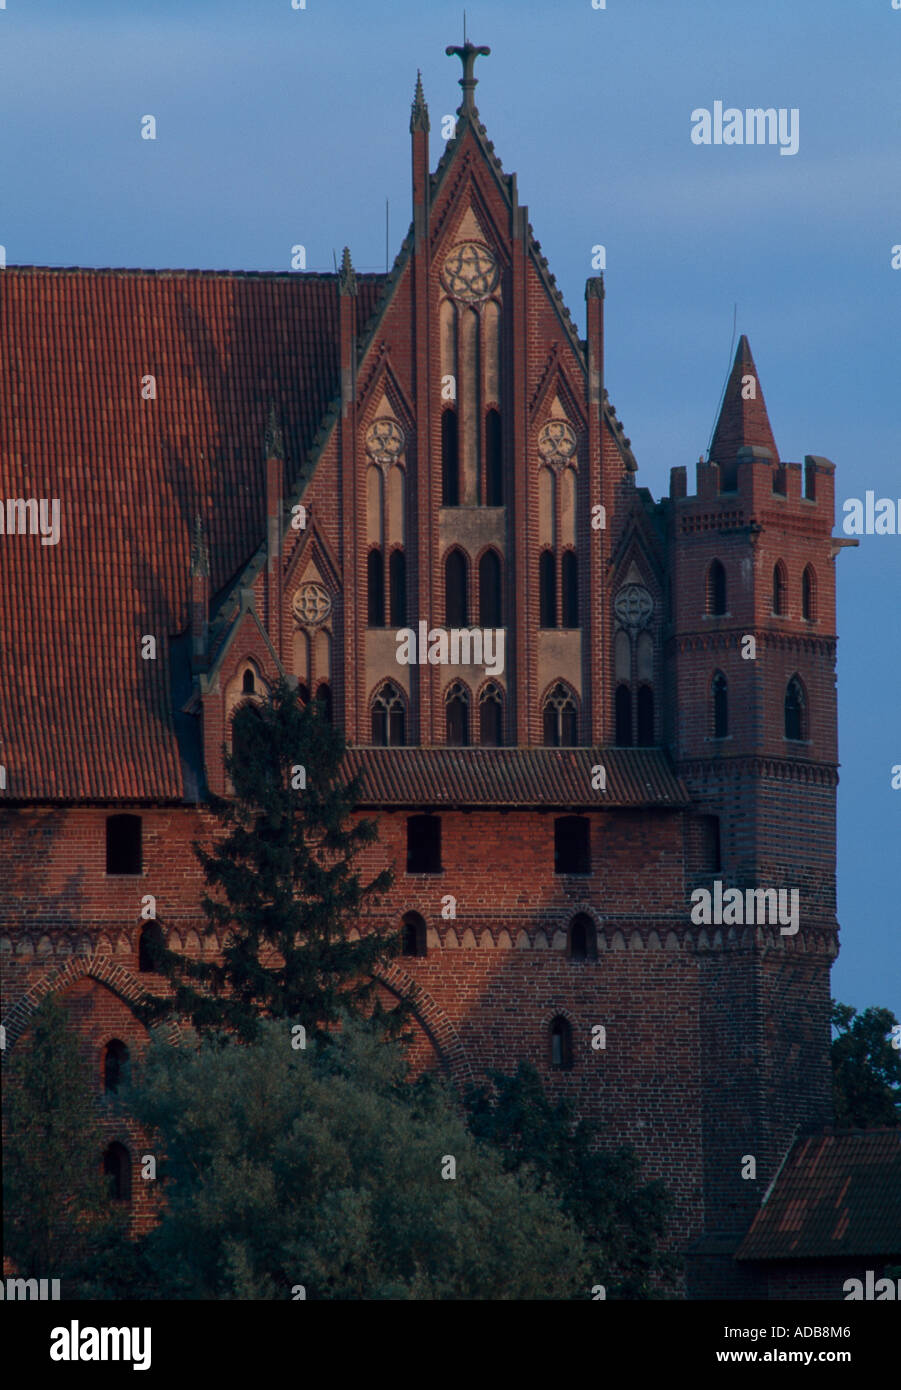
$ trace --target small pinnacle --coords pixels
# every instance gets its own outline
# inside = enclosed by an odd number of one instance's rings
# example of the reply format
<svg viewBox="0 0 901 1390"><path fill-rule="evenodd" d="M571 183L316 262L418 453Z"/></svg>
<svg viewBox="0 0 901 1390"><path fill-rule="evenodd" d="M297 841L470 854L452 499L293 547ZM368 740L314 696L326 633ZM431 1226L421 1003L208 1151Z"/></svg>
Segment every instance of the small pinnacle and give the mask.
<svg viewBox="0 0 901 1390"><path fill-rule="evenodd" d="M191 551L190 569L191 577L209 577L210 572L209 563L209 553L201 514L195 514Z"/></svg>
<svg viewBox="0 0 901 1390"><path fill-rule="evenodd" d="M417 131L429 132L430 124L428 109L424 96L421 80L421 73L418 69L415 91L411 109L410 128L411 134Z"/></svg>
<svg viewBox="0 0 901 1390"><path fill-rule="evenodd" d="M269 413L264 441L264 455L267 460L272 457L284 460L285 454L282 432L274 399L271 399Z"/></svg>
<svg viewBox="0 0 901 1390"><path fill-rule="evenodd" d="M338 277L338 287L340 295L356 295L357 291L356 275L352 265L349 248L344 246L341 267Z"/></svg>

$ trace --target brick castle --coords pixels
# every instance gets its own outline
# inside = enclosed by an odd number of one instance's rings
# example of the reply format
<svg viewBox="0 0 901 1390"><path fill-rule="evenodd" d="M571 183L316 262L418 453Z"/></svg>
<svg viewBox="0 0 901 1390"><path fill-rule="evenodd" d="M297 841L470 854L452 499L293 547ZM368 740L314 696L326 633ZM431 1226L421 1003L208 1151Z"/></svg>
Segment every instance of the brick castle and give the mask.
<svg viewBox="0 0 901 1390"><path fill-rule="evenodd" d="M604 279L587 279L584 339L563 303L510 174L504 173L474 106L476 48L465 44L457 131L430 172L428 110L418 80L411 115L413 221L390 274L356 274L347 250L337 274L8 268L0 279L4 536L0 539L3 1011L10 1047L48 989L72 1005L102 1092L146 1037L132 1009L146 982L147 894L177 949L216 954L198 905L203 885L189 842L210 835L205 791L226 791L222 754L236 713L285 673L342 726L381 836L366 867L395 864L388 917L404 927L404 951L384 976L385 994L414 999L419 1064L442 1066L460 1082L527 1058L615 1143L629 1141L676 1198L674 1241L688 1253L688 1293L744 1294L768 1288L762 1269L733 1258L793 1140L831 1123L829 969L837 951L835 864L837 764L833 464L814 455L797 464L780 459L748 341L741 337L709 453L690 494L685 466L672 468L670 495L657 503L636 481L637 464L604 383ZM397 662L399 631L443 628L503 631L504 667ZM692 920L692 892L725 888L799 890L798 923ZM111 1119L107 1167L140 1226L153 1218L128 1122ZM60 536L40 535L40 500L60 499ZM744 1156L756 1158L756 1180L742 1178Z"/></svg>

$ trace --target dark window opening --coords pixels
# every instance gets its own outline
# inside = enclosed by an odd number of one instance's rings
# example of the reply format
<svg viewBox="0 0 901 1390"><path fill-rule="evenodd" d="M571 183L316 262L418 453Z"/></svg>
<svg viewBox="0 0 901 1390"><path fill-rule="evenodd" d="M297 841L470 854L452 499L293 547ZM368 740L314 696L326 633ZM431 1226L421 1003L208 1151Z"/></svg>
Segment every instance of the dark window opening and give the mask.
<svg viewBox="0 0 901 1390"><path fill-rule="evenodd" d="M539 564L539 614L540 628L553 628L557 626L556 611L556 578L555 559L552 551L546 550L541 553Z"/></svg>
<svg viewBox="0 0 901 1390"><path fill-rule="evenodd" d="M597 934L595 924L587 914L578 914L572 921L569 931L569 958L573 960L597 959Z"/></svg>
<svg viewBox="0 0 901 1390"><path fill-rule="evenodd" d="M391 552L389 563L390 613L390 624L394 627L403 627L406 623L407 605L406 582L406 567L405 554L402 549L396 549Z"/></svg>
<svg viewBox="0 0 901 1390"><path fill-rule="evenodd" d="M382 554L380 549L376 548L369 551L367 559L368 626L378 628L384 626L384 572Z"/></svg>
<svg viewBox="0 0 901 1390"><path fill-rule="evenodd" d="M774 567L773 578L773 597L772 601L774 615L785 615L786 609L786 592L787 588L785 567L780 562Z"/></svg>
<svg viewBox="0 0 901 1390"><path fill-rule="evenodd" d="M576 705L572 696L568 690L562 683L558 683L551 691L546 700L543 711L543 741L545 746L554 747L572 747L578 745L578 722Z"/></svg>
<svg viewBox="0 0 901 1390"><path fill-rule="evenodd" d="M317 688L316 693L316 699L318 704L321 717L330 725L333 721L333 705L332 694L330 686L327 682L321 682Z"/></svg>
<svg viewBox="0 0 901 1390"><path fill-rule="evenodd" d="M719 872L722 868L720 820L718 816L705 816L703 827L703 842L704 866L707 871Z"/></svg>
<svg viewBox="0 0 901 1390"><path fill-rule="evenodd" d="M815 583L812 569L808 566L804 570L802 578L802 611L804 619L810 621L815 618Z"/></svg>
<svg viewBox="0 0 901 1390"><path fill-rule="evenodd" d="M785 695L784 710L785 739L801 741L806 735L805 723L804 692L796 677L789 681Z"/></svg>
<svg viewBox="0 0 901 1390"><path fill-rule="evenodd" d="M302 682L298 684L297 691L297 697L302 706L306 706L309 702L310 696L308 686Z"/></svg>
<svg viewBox="0 0 901 1390"><path fill-rule="evenodd" d="M572 1046L572 1029L568 1020L560 1015L553 1019L550 1029L550 1060L552 1069L567 1070L572 1068L573 1061Z"/></svg>
<svg viewBox="0 0 901 1390"><path fill-rule="evenodd" d="M564 628L576 628L579 622L578 579L578 566L576 552L567 549L562 556L562 624Z"/></svg>
<svg viewBox="0 0 901 1390"><path fill-rule="evenodd" d="M423 919L419 914L411 912L404 917L402 925L402 955L410 957L425 957L427 953L426 925Z"/></svg>
<svg viewBox="0 0 901 1390"><path fill-rule="evenodd" d="M727 737L729 732L728 702L728 688L726 679L721 673L717 673L712 683L713 711L713 735L715 739L722 739Z"/></svg>
<svg viewBox="0 0 901 1390"><path fill-rule="evenodd" d="M591 873L590 852L590 823L587 818L575 816L555 818L554 825L554 869L556 874L587 874Z"/></svg>
<svg viewBox="0 0 901 1390"><path fill-rule="evenodd" d="M121 1040L113 1039L107 1044L104 1055L104 1092L115 1095L128 1081L129 1061L129 1049Z"/></svg>
<svg viewBox="0 0 901 1390"><path fill-rule="evenodd" d="M488 506L503 506L503 473L501 416L497 410L492 409L487 412L486 423L486 502Z"/></svg>
<svg viewBox="0 0 901 1390"><path fill-rule="evenodd" d="M140 973L156 973L159 964L158 955L164 943L161 930L157 922L149 922L141 930L139 938L139 952L138 969Z"/></svg>
<svg viewBox="0 0 901 1390"><path fill-rule="evenodd" d="M502 574L500 558L495 551L489 550L484 553L479 563L479 621L482 628L494 628L502 626Z"/></svg>
<svg viewBox="0 0 901 1390"><path fill-rule="evenodd" d="M447 506L459 506L459 472L457 416L453 409L443 411L441 425L442 469L442 505Z"/></svg>
<svg viewBox="0 0 901 1390"><path fill-rule="evenodd" d="M129 1152L122 1143L114 1142L108 1146L104 1154L103 1169L108 1182L110 1195L114 1201L128 1202L131 1200L131 1164Z"/></svg>
<svg viewBox="0 0 901 1390"><path fill-rule="evenodd" d="M242 693L246 694L250 694L254 693L255 687L254 675L253 670L249 669L244 672L242 684Z"/></svg>
<svg viewBox="0 0 901 1390"><path fill-rule="evenodd" d="M441 818L433 815L416 815L407 818L407 873L438 873L442 872L441 855Z"/></svg>
<svg viewBox="0 0 901 1390"><path fill-rule="evenodd" d="M638 746L653 746L655 741L654 732L654 695L651 687L643 684L639 688L637 694L637 733L636 742Z"/></svg>
<svg viewBox="0 0 901 1390"><path fill-rule="evenodd" d="M466 561L460 549L453 549L445 561L445 602L446 622L448 627L464 627L468 625L469 612L468 586Z"/></svg>
<svg viewBox="0 0 901 1390"><path fill-rule="evenodd" d="M480 743L484 746L500 747L503 743L502 714L502 696L497 685L490 683L481 693L479 706L480 720Z"/></svg>
<svg viewBox="0 0 901 1390"><path fill-rule="evenodd" d="M405 710L403 700L399 690L393 684L389 683L382 687L374 699L372 709L372 743L378 746L403 746L405 742Z"/></svg>
<svg viewBox="0 0 901 1390"><path fill-rule="evenodd" d="M142 826L141 817L128 814L109 816L106 821L106 874L111 875L139 875L142 871Z"/></svg>
<svg viewBox="0 0 901 1390"><path fill-rule="evenodd" d="M720 466L720 475L719 492L732 492L737 491L738 485L738 465L737 460L733 460Z"/></svg>
<svg viewBox="0 0 901 1390"><path fill-rule="evenodd" d="M446 698L446 741L449 746L469 746L469 704L468 693L461 682L454 682L449 689Z"/></svg>
<svg viewBox="0 0 901 1390"><path fill-rule="evenodd" d="M727 596L726 573L724 567L718 560L714 560L708 572L707 585L707 612L711 615L724 615L727 611Z"/></svg>
<svg viewBox="0 0 901 1390"><path fill-rule="evenodd" d="M617 686L615 697L616 745L622 747L632 747L632 699L631 690L628 685L622 683Z"/></svg>

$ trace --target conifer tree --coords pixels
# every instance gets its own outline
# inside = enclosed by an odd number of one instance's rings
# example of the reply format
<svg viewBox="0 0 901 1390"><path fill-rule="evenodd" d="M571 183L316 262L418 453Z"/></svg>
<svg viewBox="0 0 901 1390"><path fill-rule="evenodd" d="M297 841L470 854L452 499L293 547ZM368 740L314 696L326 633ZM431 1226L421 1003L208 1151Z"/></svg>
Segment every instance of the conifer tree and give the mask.
<svg viewBox="0 0 901 1390"><path fill-rule="evenodd" d="M310 1036L324 1036L341 1012L377 1014L390 1032L398 1029L406 1013L401 1009L384 1016L375 995L374 969L400 950L400 933L371 928L353 942L348 936L364 908L390 886L393 874L385 869L364 883L356 866L357 855L378 838L374 820L350 820L360 787L341 775L345 741L315 700L304 706L284 679L263 704L244 704L234 719L233 753L224 758L234 797L210 797L210 808L225 833L209 848L193 843L210 890L201 903L210 926L224 942L221 961L198 961L166 948L157 932L152 961L174 986L170 997L151 997L141 1008L146 1023L177 1013L188 1016L198 1032L225 1031L248 1043L256 1036L259 1018L289 1019L304 1026Z"/></svg>

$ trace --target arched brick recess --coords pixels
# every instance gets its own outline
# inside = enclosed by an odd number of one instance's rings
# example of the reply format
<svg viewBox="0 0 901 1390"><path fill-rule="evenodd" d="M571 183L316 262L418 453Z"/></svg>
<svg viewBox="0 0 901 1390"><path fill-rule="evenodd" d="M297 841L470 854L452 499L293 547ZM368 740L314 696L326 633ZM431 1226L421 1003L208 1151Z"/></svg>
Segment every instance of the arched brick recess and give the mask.
<svg viewBox="0 0 901 1390"><path fill-rule="evenodd" d="M391 963L376 972L376 979L399 999L408 1001L455 1085L460 1088L475 1081L472 1068L459 1035L445 1012L425 989L395 963Z"/></svg>

